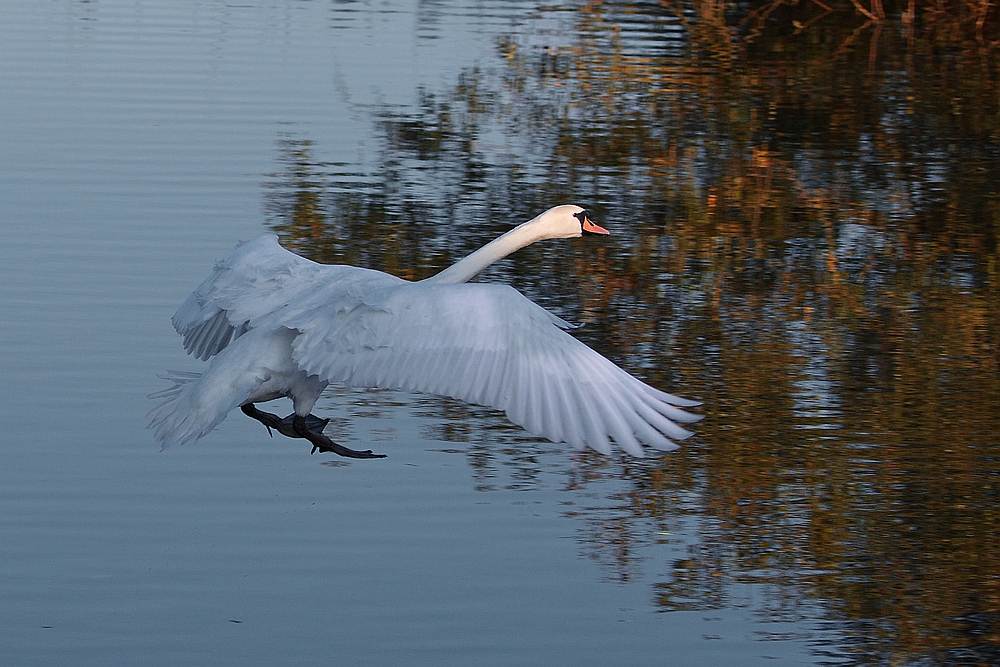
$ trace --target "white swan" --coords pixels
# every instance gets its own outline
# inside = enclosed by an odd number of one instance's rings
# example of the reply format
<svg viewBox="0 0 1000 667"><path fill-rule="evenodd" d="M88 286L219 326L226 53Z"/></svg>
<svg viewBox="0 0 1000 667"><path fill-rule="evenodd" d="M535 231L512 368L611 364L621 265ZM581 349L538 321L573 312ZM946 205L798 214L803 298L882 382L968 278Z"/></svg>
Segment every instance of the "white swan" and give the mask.
<svg viewBox="0 0 1000 667"><path fill-rule="evenodd" d="M358 458L382 456L337 445L321 433L326 422L309 413L329 383L415 391L443 395L504 410L509 419L541 437L610 454L610 438L633 456L644 456L642 443L667 452L692 433L677 425L701 419L679 408L700 404L662 392L639 381L564 331L572 326L538 306L508 285L465 282L494 262L538 240L609 233L592 222L580 206L560 205L517 227L431 278L414 283L379 271L343 265L321 265L283 249L273 233L239 245L190 296L171 319L187 351L203 361L214 357L204 374L169 372L173 386L149 396L165 400L148 414L155 437L165 447L197 440L216 427L234 407L290 437L307 438L318 449ZM292 399L295 412L284 419L258 410L252 404L286 396Z"/></svg>

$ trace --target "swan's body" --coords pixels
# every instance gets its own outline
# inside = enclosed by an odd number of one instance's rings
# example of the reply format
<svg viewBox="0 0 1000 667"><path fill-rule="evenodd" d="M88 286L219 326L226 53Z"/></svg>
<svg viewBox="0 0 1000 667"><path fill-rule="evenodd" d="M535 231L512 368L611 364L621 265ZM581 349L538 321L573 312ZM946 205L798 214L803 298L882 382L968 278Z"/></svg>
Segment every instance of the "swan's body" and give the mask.
<svg viewBox="0 0 1000 667"><path fill-rule="evenodd" d="M321 265L283 249L272 234L241 244L181 306L172 320L188 352L203 360L214 358L204 374L171 373L172 387L151 396L166 399L149 414L156 438L166 446L197 440L214 428L236 407L285 433L317 441L301 421L309 415L322 391L331 383L439 394L502 409L512 421L547 439L611 453L609 436L632 455L643 456L642 443L668 451L691 433L678 425L700 418L678 408L698 405L657 390L636 379L564 331L571 326L506 285L465 283L482 269L519 248L541 239L579 237L585 232L606 234L577 206L559 206L514 229L444 271L424 281L410 282L379 271L341 265ZM251 404L285 396L292 398L295 413L280 424L260 418Z"/></svg>

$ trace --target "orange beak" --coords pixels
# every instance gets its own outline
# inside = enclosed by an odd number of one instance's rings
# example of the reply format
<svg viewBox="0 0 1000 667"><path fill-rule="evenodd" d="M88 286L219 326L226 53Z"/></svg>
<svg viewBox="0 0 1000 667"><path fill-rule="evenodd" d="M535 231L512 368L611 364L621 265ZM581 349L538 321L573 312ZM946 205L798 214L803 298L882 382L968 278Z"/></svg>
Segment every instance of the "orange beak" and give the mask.
<svg viewBox="0 0 1000 667"><path fill-rule="evenodd" d="M585 217L582 223L582 229L584 233L600 235L610 235L609 231L593 222L587 217Z"/></svg>

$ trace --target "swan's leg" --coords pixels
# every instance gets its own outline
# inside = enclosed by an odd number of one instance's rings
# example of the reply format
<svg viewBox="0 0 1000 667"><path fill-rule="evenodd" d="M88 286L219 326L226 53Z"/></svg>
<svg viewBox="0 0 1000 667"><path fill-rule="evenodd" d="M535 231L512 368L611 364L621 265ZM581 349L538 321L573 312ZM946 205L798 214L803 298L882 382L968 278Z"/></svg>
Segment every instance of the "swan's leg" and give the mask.
<svg viewBox="0 0 1000 667"><path fill-rule="evenodd" d="M273 437L272 428L280 431L282 420L276 414L261 411L257 409L253 403L247 403L240 406L241 411L246 415L262 423L267 428L269 435ZM295 434L290 437L298 437Z"/></svg>
<svg viewBox="0 0 1000 667"><path fill-rule="evenodd" d="M313 444L313 451L328 452L334 453L344 457L355 458L385 458L385 454L374 454L371 450L361 451L354 450L335 443L325 435L311 431L307 427L306 417L297 414L293 417L292 426L297 435L308 440Z"/></svg>
<svg viewBox="0 0 1000 667"><path fill-rule="evenodd" d="M240 406L241 411L248 416L264 424L273 438L272 428L289 438L303 438L293 428L294 413L284 418L280 418L274 414L258 410L252 402ZM321 434L330 419L322 419L310 414L305 416L305 423L309 431Z"/></svg>

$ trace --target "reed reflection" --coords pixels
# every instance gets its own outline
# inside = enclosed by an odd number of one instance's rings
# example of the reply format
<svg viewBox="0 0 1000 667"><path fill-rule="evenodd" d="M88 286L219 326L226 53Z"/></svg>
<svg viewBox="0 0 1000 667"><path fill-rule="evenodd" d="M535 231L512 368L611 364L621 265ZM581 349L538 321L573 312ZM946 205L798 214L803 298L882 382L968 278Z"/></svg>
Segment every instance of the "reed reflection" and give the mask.
<svg viewBox="0 0 1000 667"><path fill-rule="evenodd" d="M507 281L563 317L587 324L579 336L614 361L669 392L678 385L706 400L707 417L681 451L647 462L577 454L565 476L567 490L598 489L602 500L566 510L586 526L580 537L584 550L625 581L642 566L636 549L698 534L652 591L661 609L705 610L733 604L742 583L768 583L767 613L795 608L795 601L817 601L850 631L844 647L853 663L986 664L1000 660L1000 302L997 241L1000 218L996 9L972 4L860 3L871 16L843 5L773 3L752 5L740 17L704 2L658 5L597 2L575 9L563 41L543 44L529 33L498 40L497 64L467 71L450 91L419 91L413 109L376 109L380 148L371 168L318 162L322 147L292 136L281 141L282 170L269 183L267 205L283 241L316 260L371 266L413 279L426 277L551 202L584 200L616 233L603 247L531 248L490 270L482 279ZM433 437L464 449L480 488L531 488L560 448L516 435L499 417L479 408L429 401L420 406L443 424ZM468 414L487 426L469 429Z"/></svg>

